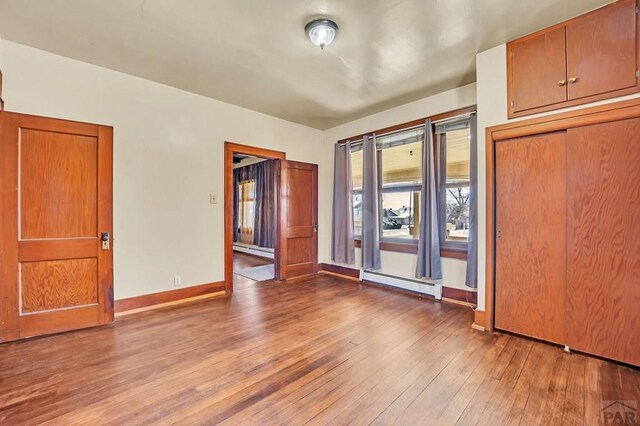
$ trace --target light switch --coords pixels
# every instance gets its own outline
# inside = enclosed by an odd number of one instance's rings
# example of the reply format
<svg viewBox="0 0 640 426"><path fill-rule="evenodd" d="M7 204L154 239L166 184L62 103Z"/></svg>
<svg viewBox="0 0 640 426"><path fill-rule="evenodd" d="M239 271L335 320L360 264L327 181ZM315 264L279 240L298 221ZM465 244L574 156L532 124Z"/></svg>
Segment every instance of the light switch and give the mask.
<svg viewBox="0 0 640 426"><path fill-rule="evenodd" d="M217 204L217 198L215 194L210 194L210 204Z"/></svg>

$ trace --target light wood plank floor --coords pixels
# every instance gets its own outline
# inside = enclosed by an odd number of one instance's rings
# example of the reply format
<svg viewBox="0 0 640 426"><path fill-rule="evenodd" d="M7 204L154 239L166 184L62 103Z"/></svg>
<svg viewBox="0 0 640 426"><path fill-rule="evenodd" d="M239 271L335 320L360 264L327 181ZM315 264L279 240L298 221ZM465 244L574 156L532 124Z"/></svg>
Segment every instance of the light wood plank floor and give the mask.
<svg viewBox="0 0 640 426"><path fill-rule="evenodd" d="M567 355L557 347L505 334L485 334L471 329L472 315L470 309L418 298L330 276L321 276L295 283L244 283L230 299L217 299L136 314L119 319L112 325L0 346L0 424L33 424L49 421L55 424L288 424L519 424L599 424L602 400L640 400L640 371L580 354Z"/></svg>

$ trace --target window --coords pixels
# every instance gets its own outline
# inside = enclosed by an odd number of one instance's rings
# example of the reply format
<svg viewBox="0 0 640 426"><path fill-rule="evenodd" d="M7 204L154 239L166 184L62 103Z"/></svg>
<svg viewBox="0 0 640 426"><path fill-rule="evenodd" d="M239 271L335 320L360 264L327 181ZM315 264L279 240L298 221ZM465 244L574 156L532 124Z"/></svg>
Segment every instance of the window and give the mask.
<svg viewBox="0 0 640 426"><path fill-rule="evenodd" d="M238 183L238 217L239 241L242 243L253 244L253 240L255 217L256 191L256 180L246 180Z"/></svg>
<svg viewBox="0 0 640 426"><path fill-rule="evenodd" d="M382 212L381 217L382 239L393 240L399 239L403 242L417 241L419 237L419 217L420 195L422 180L422 154L424 134L424 126L398 132L377 138L379 169L381 173L381 182Z"/></svg>
<svg viewBox="0 0 640 426"><path fill-rule="evenodd" d="M465 117L453 119L443 123L437 124L435 130L437 147L439 154L439 191L440 197L439 202L441 247L445 248L466 249L469 235L469 212L471 145L470 118Z"/></svg>
<svg viewBox="0 0 640 426"><path fill-rule="evenodd" d="M380 226L382 239L387 241L410 242L417 242L419 235L419 208L422 177L422 148L425 129L421 126L385 135L377 138L378 164L380 174L379 191L381 195L381 221ZM362 223L362 191L363 167L362 144L353 144L351 152L353 187L354 233L357 238L361 235Z"/></svg>
<svg viewBox="0 0 640 426"><path fill-rule="evenodd" d="M423 170L424 126L416 123L409 123L406 128L377 136L376 143L379 175L378 190L380 198L380 222L381 248L397 251L414 252L419 238L421 213L420 208ZM471 153L475 148L471 136L472 113L469 109L448 114L446 119L435 122L431 130L434 134L435 176L436 180L440 242L443 256L462 258L466 253L469 235ZM362 142L351 142L351 152L353 195L354 235L357 241L362 233L363 163Z"/></svg>

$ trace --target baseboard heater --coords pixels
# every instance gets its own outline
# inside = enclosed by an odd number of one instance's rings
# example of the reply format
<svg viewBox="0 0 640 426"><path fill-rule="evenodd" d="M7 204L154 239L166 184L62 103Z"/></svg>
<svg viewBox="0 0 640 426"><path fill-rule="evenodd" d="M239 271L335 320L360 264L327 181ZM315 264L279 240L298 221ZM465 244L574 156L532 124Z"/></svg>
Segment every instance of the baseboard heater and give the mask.
<svg viewBox="0 0 640 426"><path fill-rule="evenodd" d="M273 252L253 248L244 246L234 245L233 248L234 251L245 253L261 257L272 259L275 257Z"/></svg>
<svg viewBox="0 0 640 426"><path fill-rule="evenodd" d="M368 281L387 286L399 288L422 294L433 296L436 300L442 300L442 284L406 278L403 278L366 270L361 270L360 275L360 281Z"/></svg>

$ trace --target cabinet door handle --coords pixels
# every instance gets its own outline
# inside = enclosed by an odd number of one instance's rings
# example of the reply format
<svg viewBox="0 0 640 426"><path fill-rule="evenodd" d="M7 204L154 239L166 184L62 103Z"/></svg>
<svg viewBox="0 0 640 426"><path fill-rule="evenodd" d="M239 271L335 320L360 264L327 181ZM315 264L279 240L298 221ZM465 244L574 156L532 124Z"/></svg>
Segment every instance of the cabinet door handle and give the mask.
<svg viewBox="0 0 640 426"><path fill-rule="evenodd" d="M566 82L565 80L559 80L558 83L559 86L565 86Z"/></svg>
<svg viewBox="0 0 640 426"><path fill-rule="evenodd" d="M577 77L572 77L568 79L568 82L571 84L575 83L579 80L578 79Z"/></svg>

